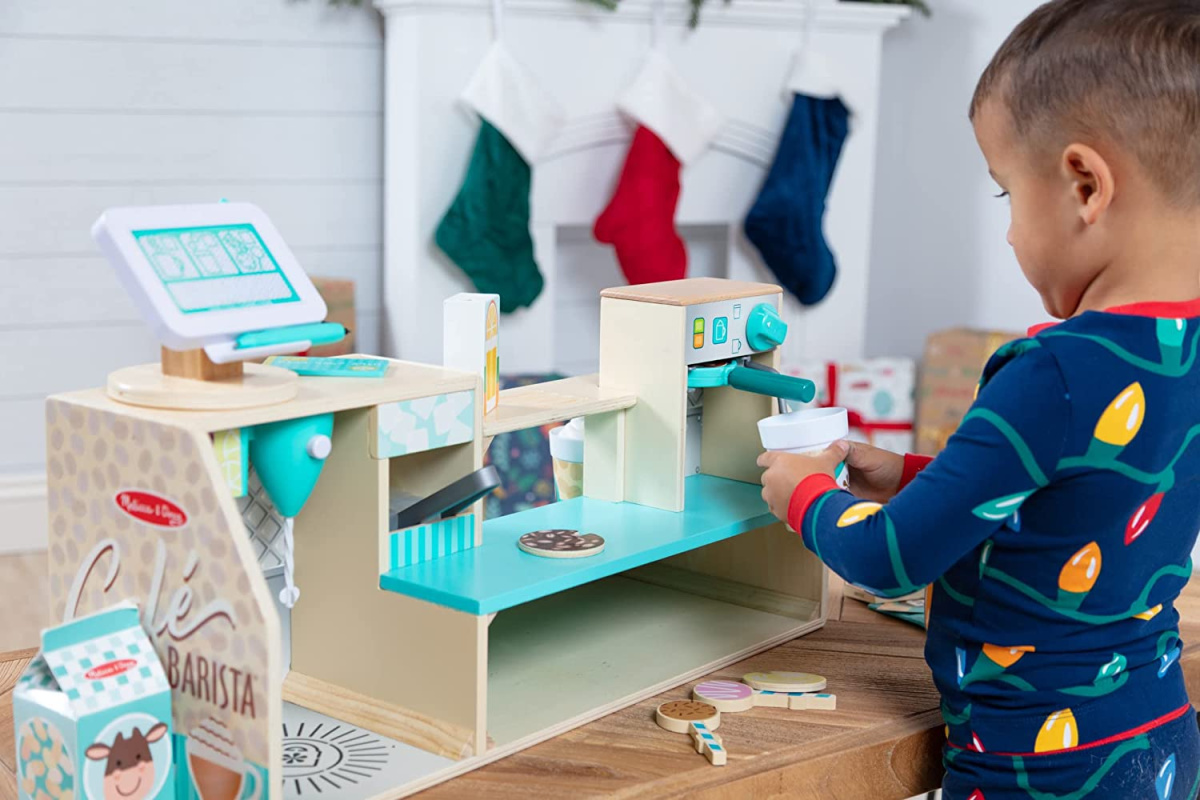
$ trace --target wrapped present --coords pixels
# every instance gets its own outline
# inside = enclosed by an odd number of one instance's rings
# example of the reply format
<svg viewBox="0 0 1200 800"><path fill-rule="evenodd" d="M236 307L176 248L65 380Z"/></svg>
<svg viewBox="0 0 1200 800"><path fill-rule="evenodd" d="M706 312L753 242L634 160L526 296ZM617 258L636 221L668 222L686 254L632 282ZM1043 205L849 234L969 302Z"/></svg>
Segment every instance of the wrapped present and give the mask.
<svg viewBox="0 0 1200 800"><path fill-rule="evenodd" d="M919 391L916 452L927 455L937 455L944 447L949 437L955 432L972 405L980 378L988 360L1003 345L1020 336L1009 332L962 329L953 329L935 333L929 337L926 348Z"/></svg>
<svg viewBox="0 0 1200 800"><path fill-rule="evenodd" d="M340 323L350 331L344 339L334 344L317 346L310 349L306 355L320 357L332 357L346 355L356 352L356 343L355 330L357 326L355 303L355 284L353 280L312 277L312 282L326 304L327 308L326 321Z"/></svg>
<svg viewBox="0 0 1200 800"><path fill-rule="evenodd" d="M915 363L910 359L881 358L847 362L800 362L784 368L786 373L812 380L818 387L817 405L824 407L841 407L848 409L851 429L850 438L898 453L911 452L913 447Z"/></svg>

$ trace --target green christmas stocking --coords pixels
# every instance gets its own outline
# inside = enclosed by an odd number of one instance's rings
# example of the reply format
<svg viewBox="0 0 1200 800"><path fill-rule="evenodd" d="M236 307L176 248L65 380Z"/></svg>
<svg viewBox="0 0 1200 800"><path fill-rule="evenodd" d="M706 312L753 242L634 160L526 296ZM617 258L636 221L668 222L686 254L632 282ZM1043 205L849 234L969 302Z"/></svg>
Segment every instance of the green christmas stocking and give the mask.
<svg viewBox="0 0 1200 800"><path fill-rule="evenodd" d="M464 183L435 233L436 244L466 273L480 293L499 293L503 313L533 304L545 283L536 263L530 229L531 167L547 150L562 125L563 115L556 102L540 87L532 75L512 57L500 42L494 43L462 95L463 102L481 118L481 127Z"/></svg>
<svg viewBox="0 0 1200 800"><path fill-rule="evenodd" d="M483 120L463 185L437 228L435 241L451 260L465 272L479 292L500 294L502 311L507 313L532 304L542 290L544 282L535 260L529 227L531 176L530 166L502 134L488 120Z"/></svg>

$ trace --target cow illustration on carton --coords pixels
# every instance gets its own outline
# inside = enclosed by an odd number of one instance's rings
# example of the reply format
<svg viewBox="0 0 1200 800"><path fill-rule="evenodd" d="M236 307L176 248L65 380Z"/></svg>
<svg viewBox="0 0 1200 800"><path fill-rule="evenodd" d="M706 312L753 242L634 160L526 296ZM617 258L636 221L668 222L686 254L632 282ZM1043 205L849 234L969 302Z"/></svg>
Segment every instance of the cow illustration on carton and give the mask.
<svg viewBox="0 0 1200 800"><path fill-rule="evenodd" d="M140 623L137 605L127 602L42 632L42 650L30 663L14 690L18 788L20 800L76 800L174 800L170 689L158 657Z"/></svg>

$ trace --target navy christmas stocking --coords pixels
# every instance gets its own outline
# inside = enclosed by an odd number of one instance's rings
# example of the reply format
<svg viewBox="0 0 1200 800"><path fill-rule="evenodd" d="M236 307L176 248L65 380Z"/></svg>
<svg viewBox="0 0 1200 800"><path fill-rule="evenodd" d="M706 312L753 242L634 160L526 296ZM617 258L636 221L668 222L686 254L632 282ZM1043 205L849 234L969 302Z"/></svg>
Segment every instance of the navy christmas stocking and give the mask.
<svg viewBox="0 0 1200 800"><path fill-rule="evenodd" d="M803 305L814 305L822 301L833 286L836 276L836 262L824 237L823 224L827 196L849 129L849 111L839 98L818 98L798 93L793 96L793 104L773 162L761 191L744 222L745 233L783 288L792 293Z"/></svg>

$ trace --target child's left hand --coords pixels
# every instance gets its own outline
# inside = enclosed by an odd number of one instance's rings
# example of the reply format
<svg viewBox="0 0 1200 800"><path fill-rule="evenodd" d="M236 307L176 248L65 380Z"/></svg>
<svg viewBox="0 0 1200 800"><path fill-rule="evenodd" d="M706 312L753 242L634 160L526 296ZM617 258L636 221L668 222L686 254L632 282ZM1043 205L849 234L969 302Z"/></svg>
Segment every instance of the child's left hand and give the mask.
<svg viewBox="0 0 1200 800"><path fill-rule="evenodd" d="M799 484L805 479L815 474L828 474L832 479L837 468L846 458L849 451L848 443L840 440L822 452L811 455L767 451L758 457L757 465L766 469L761 478L763 488L762 495L773 515L786 523L791 498Z"/></svg>

